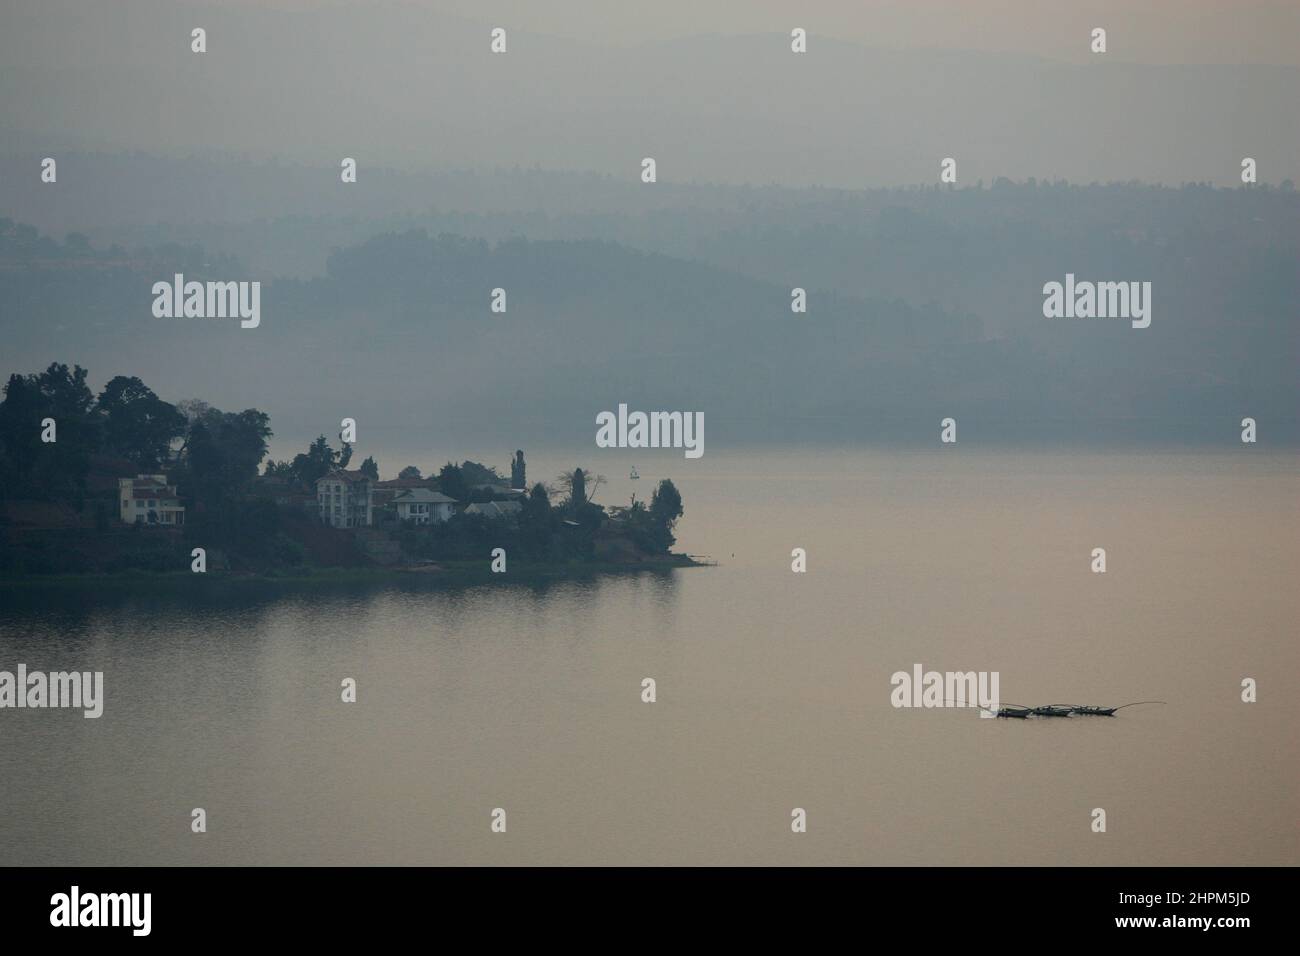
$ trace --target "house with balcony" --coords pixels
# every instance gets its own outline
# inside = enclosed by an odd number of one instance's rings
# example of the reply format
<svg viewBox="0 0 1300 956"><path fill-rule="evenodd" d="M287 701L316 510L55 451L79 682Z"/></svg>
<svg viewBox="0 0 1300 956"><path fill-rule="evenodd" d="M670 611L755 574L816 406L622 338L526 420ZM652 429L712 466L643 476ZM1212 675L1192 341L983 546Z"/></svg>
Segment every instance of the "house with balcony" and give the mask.
<svg viewBox="0 0 1300 956"><path fill-rule="evenodd" d="M437 490L438 484L435 479L410 478L383 480L372 483L372 525L384 524L386 519L397 520L397 513L394 504L395 499L407 492L418 489Z"/></svg>
<svg viewBox="0 0 1300 956"><path fill-rule="evenodd" d="M419 525L428 525L441 523L449 519L454 513L456 501L442 493L424 488L414 488L397 495L391 503L396 510L399 520Z"/></svg>
<svg viewBox="0 0 1300 956"><path fill-rule="evenodd" d="M184 526L186 508L180 503L176 487L167 483L166 475L152 474L118 479L120 517L123 523L170 527Z"/></svg>
<svg viewBox="0 0 1300 956"><path fill-rule="evenodd" d="M370 478L361 471L335 469L316 481L318 515L322 523L334 528L348 528L367 527L372 524L372 483Z"/></svg>

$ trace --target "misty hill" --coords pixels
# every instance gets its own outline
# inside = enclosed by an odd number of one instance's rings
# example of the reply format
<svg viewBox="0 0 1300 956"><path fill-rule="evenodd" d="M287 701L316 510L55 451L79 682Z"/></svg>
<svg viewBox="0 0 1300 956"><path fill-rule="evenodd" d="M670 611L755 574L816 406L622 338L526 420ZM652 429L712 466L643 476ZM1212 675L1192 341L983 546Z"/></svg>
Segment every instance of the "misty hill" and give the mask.
<svg viewBox="0 0 1300 956"><path fill-rule="evenodd" d="M809 286L809 315L792 315L788 277L753 278L712 266L596 241L486 241L416 232L383 235L333 254L321 279L274 281L262 290L262 327L243 331L233 319L153 319L150 287L183 267L190 279L242 279L246 275L215 272L199 250L152 251L151 258L95 258L94 250L34 257L11 223L0 247L0 300L15 307L5 323L12 371L32 371L54 360L81 363L101 374L139 374L172 400L199 393L221 407L259 407L273 414L279 436L309 439L348 415L364 422L379 447L408 435L464 444L590 443L596 414L626 401L632 408L704 411L707 446L789 440L930 441L942 415L960 416L963 441L1230 441L1243 414L1268 422L1269 436L1295 438L1295 326L1271 299L1286 279L1237 303L1237 322L1199 327L1183 323L1156 292L1152 328L1138 331L1116 320L1056 321L1056 335L987 338L976 316L893 300L847 296ZM1061 274L1037 277L1025 300L1042 324L1040 283ZM490 313L490 290L507 289L508 312Z"/></svg>
<svg viewBox="0 0 1300 956"><path fill-rule="evenodd" d="M1214 338L1230 357L1244 352L1273 357L1300 293L1300 195L1292 186L1219 189L1193 184L1174 189L1133 183L1081 186L1063 183L994 181L990 187L937 187L861 191L657 184L652 188L595 175L534 170L428 173L364 170L362 183L342 187L334 169L221 160L74 154L63 159L64 178L56 188L33 191L18 185L22 177L0 177L0 194L14 201L0 209L58 235L75 230L103 245L205 248L209 257L237 257L257 278L321 276L331 252L383 233L422 229L488 239L607 239L637 249L700 261L763 280L777 278L851 297L897 299L977 315L989 335L1024 337L1050 350L1062 343L1062 329L1043 324L1036 302L1043 282L1066 274L1157 282L1161 313ZM1068 348L1088 348L1094 337L1088 334Z"/></svg>

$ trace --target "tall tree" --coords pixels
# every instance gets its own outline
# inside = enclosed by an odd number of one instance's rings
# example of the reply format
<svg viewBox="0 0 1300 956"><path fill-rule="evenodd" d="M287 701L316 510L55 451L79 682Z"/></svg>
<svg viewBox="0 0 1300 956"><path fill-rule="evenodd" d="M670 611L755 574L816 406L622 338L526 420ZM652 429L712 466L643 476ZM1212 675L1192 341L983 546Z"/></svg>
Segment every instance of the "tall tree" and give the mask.
<svg viewBox="0 0 1300 956"><path fill-rule="evenodd" d="M201 502L211 521L234 513L233 503L257 474L257 469L267 452L267 441L272 435L267 414L251 408L239 413L225 413L215 409L210 409L190 425L178 480L179 490Z"/></svg>
<svg viewBox="0 0 1300 956"><path fill-rule="evenodd" d="M186 514L185 533L210 546L220 546L245 556L264 555L270 541L275 538L278 512L269 501L248 500L247 493L267 450L267 442L272 434L267 415L253 408L233 414L209 407L197 414L189 427L179 468L174 471L178 490L193 506Z"/></svg>
<svg viewBox="0 0 1300 956"><path fill-rule="evenodd" d="M589 470L578 468L571 472L566 472L559 475L557 481L560 487L568 491L568 507L573 508L587 504L593 499L598 488L607 481L604 475L595 475Z"/></svg>
<svg viewBox="0 0 1300 956"><path fill-rule="evenodd" d="M26 496L32 483L32 475L39 459L42 444L40 436L44 405L34 376L12 374L4 388L4 400L0 404L0 497Z"/></svg>
<svg viewBox="0 0 1300 956"><path fill-rule="evenodd" d="M419 479L422 477L419 467L412 465L402 468L398 475L398 479Z"/></svg>
<svg viewBox="0 0 1300 956"><path fill-rule="evenodd" d="M469 487L459 466L449 462L441 468L438 476L439 488L442 493L459 502L466 502L469 498Z"/></svg>
<svg viewBox="0 0 1300 956"><path fill-rule="evenodd" d="M487 484L499 485L504 484L505 480L497 471L495 467L487 466L477 462L466 460L461 463L460 468L463 477L467 485L472 486Z"/></svg>
<svg viewBox="0 0 1300 956"><path fill-rule="evenodd" d="M367 457L361 464L359 468L360 472L368 477L373 481L379 481L379 471L377 462L371 457Z"/></svg>
<svg viewBox="0 0 1300 956"><path fill-rule="evenodd" d="M549 512L550 507L549 494L545 486L539 482L534 485L529 494L525 508L531 508L544 512Z"/></svg>
<svg viewBox="0 0 1300 956"><path fill-rule="evenodd" d="M669 550L675 542L674 528L677 520L684 512L680 494L670 479L663 479L652 496L649 512L658 542L664 551Z"/></svg>
<svg viewBox="0 0 1300 956"><path fill-rule="evenodd" d="M168 459L172 442L186 433L186 417L172 405L163 401L137 377L117 376L108 382L98 399L98 408L104 417L104 438L106 448L129 460L138 468L144 470L156 469Z"/></svg>
<svg viewBox="0 0 1300 956"><path fill-rule="evenodd" d="M79 366L70 369L66 364L52 363L43 373L28 376L12 375L5 389L5 400L0 405L0 455L7 484L3 494L44 498L66 496L78 498L83 494L91 454L98 449L100 437L92 411L94 396L86 384L87 370ZM41 440L45 419L53 419L55 440L47 443Z"/></svg>
<svg viewBox="0 0 1300 956"><path fill-rule="evenodd" d="M303 485L313 489L317 481L334 469L346 467L347 460L343 453L334 451L330 446L326 437L322 434L312 442L306 453L300 453L295 456L290 466L294 478ZM351 447L344 443L344 449L350 458Z"/></svg>
<svg viewBox="0 0 1300 956"><path fill-rule="evenodd" d="M552 516L548 493L544 485L537 483L523 501L519 524L519 528L526 547L535 559L546 558L552 530Z"/></svg>

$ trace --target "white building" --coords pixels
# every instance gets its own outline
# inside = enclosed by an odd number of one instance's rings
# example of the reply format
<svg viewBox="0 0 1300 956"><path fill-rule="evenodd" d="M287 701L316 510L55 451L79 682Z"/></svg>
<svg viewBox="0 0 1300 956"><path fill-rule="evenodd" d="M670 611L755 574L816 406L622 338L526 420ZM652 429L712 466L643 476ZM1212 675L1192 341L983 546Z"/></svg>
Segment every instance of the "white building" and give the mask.
<svg viewBox="0 0 1300 956"><path fill-rule="evenodd" d="M449 519L454 512L455 500L438 492L426 489L419 488L409 490L395 497L392 503L396 507L399 519L422 525L441 523Z"/></svg>
<svg viewBox="0 0 1300 956"><path fill-rule="evenodd" d="M174 527L184 525L186 508L179 503L175 486L167 484L166 475L156 474L119 479L119 499L121 520L127 524L144 524Z"/></svg>
<svg viewBox="0 0 1300 956"><path fill-rule="evenodd" d="M323 524L338 528L368 527L372 522L371 479L360 471L334 470L316 481L318 513Z"/></svg>

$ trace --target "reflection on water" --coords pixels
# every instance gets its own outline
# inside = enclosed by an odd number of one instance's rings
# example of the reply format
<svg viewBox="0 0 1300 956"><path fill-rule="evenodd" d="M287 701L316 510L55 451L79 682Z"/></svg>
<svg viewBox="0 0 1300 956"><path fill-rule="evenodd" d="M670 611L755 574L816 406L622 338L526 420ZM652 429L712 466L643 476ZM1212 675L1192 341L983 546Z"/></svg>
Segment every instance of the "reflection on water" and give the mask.
<svg viewBox="0 0 1300 956"><path fill-rule="evenodd" d="M721 566L533 585L280 588L235 596L25 595L0 611L0 668L104 670L107 701L99 721L66 711L0 710L0 863L787 863L1200 864L1297 863L1295 731L1300 701L1284 682L1298 670L1296 575L1300 567L1295 459L1227 456L882 455L833 452L666 461L686 500L681 546L719 558ZM1104 703L1160 698L1169 706L1131 709L1112 719L981 721L971 712L891 709L889 675L917 662L937 670L999 670L1004 699ZM1239 703L1241 677L1260 679L1260 703ZM808 809L808 834L790 833L790 808ZM808 574L790 573L791 548L808 549ZM206 808L209 833L189 832L191 808ZM1107 809L1109 833L1090 833L1090 810ZM1109 572L1093 576L1088 555L1106 547ZM492 808L508 810L508 833L490 833ZM641 703L641 678L657 679L658 703ZM340 702L342 678L357 679L358 703Z"/></svg>

